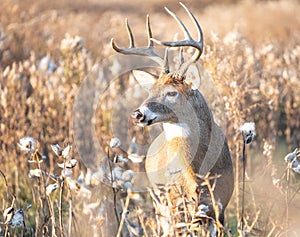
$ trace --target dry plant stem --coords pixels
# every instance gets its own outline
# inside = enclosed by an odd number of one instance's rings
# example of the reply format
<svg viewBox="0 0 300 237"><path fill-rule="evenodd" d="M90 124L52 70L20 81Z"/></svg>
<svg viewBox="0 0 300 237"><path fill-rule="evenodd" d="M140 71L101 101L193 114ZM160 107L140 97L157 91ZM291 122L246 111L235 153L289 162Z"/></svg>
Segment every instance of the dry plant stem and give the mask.
<svg viewBox="0 0 300 237"><path fill-rule="evenodd" d="M171 226L170 235L173 234L171 235L176 236L175 228L174 228L176 224L175 215L174 217L174 212L170 212L170 215L169 216L171 220ZM167 205L169 208L173 206L169 192L166 196L167 201Z"/></svg>
<svg viewBox="0 0 300 237"><path fill-rule="evenodd" d="M124 207L123 209L122 216L119 226L118 231L116 237L121 237L122 235L122 230L125 220L126 213L128 209L129 204L132 194L130 188L127 192L127 195Z"/></svg>
<svg viewBox="0 0 300 237"><path fill-rule="evenodd" d="M147 237L148 237L147 230L146 229L145 222L144 218L140 215L138 211L137 210L139 220L141 224L142 230L143 228L144 236ZM141 209L136 209L139 210Z"/></svg>
<svg viewBox="0 0 300 237"><path fill-rule="evenodd" d="M7 237L8 235L8 224L6 224L5 227L5 232L4 237Z"/></svg>
<svg viewBox="0 0 300 237"><path fill-rule="evenodd" d="M69 221L68 232L68 236L71 237L72 229L73 227L73 233L77 233L76 236L82 236L81 232L80 231L77 227L78 227L78 223L76 217L73 212L73 201L71 191L68 189L67 188L68 194L69 210ZM72 224L73 222L73 226Z"/></svg>
<svg viewBox="0 0 300 237"><path fill-rule="evenodd" d="M46 196L47 202L47 203L49 207L50 216L52 225L51 228L52 226L52 236L56 236L56 230L55 232L56 222L54 212L53 204L49 196L48 195ZM49 175L47 179L51 178ZM48 180L47 181L48 183Z"/></svg>
<svg viewBox="0 0 300 237"><path fill-rule="evenodd" d="M52 225L56 226L55 225L55 220L54 216L53 207L52 203L49 197L49 196L46 195L46 190L45 181L42 173L40 178L39 178L41 181L41 185L42 193L40 193L41 203L43 203L43 200L47 199L46 200L51 220L52 220ZM42 170L40 165L38 151L35 151L34 156L37 166L38 169L41 170ZM46 222L50 221L49 220L49 218L44 217L44 222L42 225L42 229L46 226ZM56 228L52 228L52 236L56 236L55 229ZM37 232L36 234L38 234Z"/></svg>
<svg viewBox="0 0 300 237"><path fill-rule="evenodd" d="M109 158L109 149L108 152L107 159L110 171L111 179L111 185L113 193L113 198L114 210L116 218L118 225L119 226L120 226L120 222L118 213L117 208L117 191L113 186L113 174L112 169Z"/></svg>
<svg viewBox="0 0 300 237"><path fill-rule="evenodd" d="M224 226L220 223L219 218L220 214L219 211L219 207L215 200L215 199L212 186L211 185L208 178L206 178L205 185L207 185L211 198L212 205L214 209L215 213L216 224L217 224L218 229L221 229L219 228Z"/></svg>
<svg viewBox="0 0 300 237"><path fill-rule="evenodd" d="M72 220L74 224L73 227L74 225L74 233L78 233L78 236L84 236L81 234L81 230L78 228L79 224L78 226L78 222L76 218L76 217L73 212L73 208L72 211ZM103 234L102 235L103 237Z"/></svg>
<svg viewBox="0 0 300 237"><path fill-rule="evenodd" d="M286 228L288 231L289 225L289 200L290 184L290 171L292 163L291 161L289 165L288 163L287 172L286 170L287 174L286 176L287 182L287 188L285 197L286 211L286 219L285 217L286 223ZM288 232L286 232L286 237L288 237Z"/></svg>
<svg viewBox="0 0 300 237"><path fill-rule="evenodd" d="M69 237L71 236L72 224L72 198L70 194L70 191L69 193L70 197L69 198L69 222L68 231L68 235Z"/></svg>
<svg viewBox="0 0 300 237"><path fill-rule="evenodd" d="M239 160L238 155L237 155L235 161L235 190L236 206L236 214L237 222L241 221L240 220L240 204L239 206L240 201L239 194L240 196L239 187ZM237 145L236 147L236 154L240 154L239 153L239 150Z"/></svg>
<svg viewBox="0 0 300 237"><path fill-rule="evenodd" d="M289 199L289 203L288 201L289 205L294 199L299 192L300 191L300 187L295 191L294 192Z"/></svg>
<svg viewBox="0 0 300 237"><path fill-rule="evenodd" d="M15 193L16 197L19 197L19 193L20 189L19 184L19 169L15 169ZM18 167L20 167L20 162L18 159Z"/></svg>
<svg viewBox="0 0 300 237"><path fill-rule="evenodd" d="M5 182L6 189L8 194L10 194L12 197L12 201L11 208L13 206L16 198L15 194L10 191L9 188L7 180L5 175L0 169L0 172Z"/></svg>
<svg viewBox="0 0 300 237"><path fill-rule="evenodd" d="M4 173L0 170L0 172L5 182L5 184L7 192L8 193L12 196L13 199L12 200L11 207L13 207L16 197L9 189L8 183L6 177ZM8 224L5 225L5 230L4 237L7 237L8 235Z"/></svg>
<svg viewBox="0 0 300 237"><path fill-rule="evenodd" d="M39 213L38 208L36 208L35 215L35 219L36 223L34 224L36 224L35 231L35 235L36 237L38 232L39 226ZM37 202L34 188L32 186L31 188L33 200L33 202L36 206L37 204Z"/></svg>
<svg viewBox="0 0 300 237"><path fill-rule="evenodd" d="M180 195L181 196L183 204L184 211L184 215L185 223L188 223L188 213L186 203L185 198L183 194L184 191L182 189Z"/></svg>
<svg viewBox="0 0 300 237"><path fill-rule="evenodd" d="M245 201L245 181L246 165L246 152L245 154L246 146L246 141L244 141L243 144L242 158L243 164L242 182L242 202L241 219L241 228L242 234L244 231L244 217Z"/></svg>
<svg viewBox="0 0 300 237"><path fill-rule="evenodd" d="M52 212L51 214L51 218L52 226L52 236L56 236L55 231L55 216ZM50 200L49 204L51 208L50 207L51 212L53 209L53 205L51 201Z"/></svg>
<svg viewBox="0 0 300 237"><path fill-rule="evenodd" d="M267 237L269 237L273 236L273 233L277 227L276 228L276 224L272 222L273 227L272 228L268 234Z"/></svg>
<svg viewBox="0 0 300 237"><path fill-rule="evenodd" d="M61 236L64 236L63 224L62 211L63 196L64 192L64 178L62 177L61 185L60 190L59 208L59 226L61 234Z"/></svg>
<svg viewBox="0 0 300 237"><path fill-rule="evenodd" d="M251 232L252 231L254 227L257 222L260 215L260 211L258 211L257 213L256 211L256 215L255 218L252 223L249 227L249 232Z"/></svg>

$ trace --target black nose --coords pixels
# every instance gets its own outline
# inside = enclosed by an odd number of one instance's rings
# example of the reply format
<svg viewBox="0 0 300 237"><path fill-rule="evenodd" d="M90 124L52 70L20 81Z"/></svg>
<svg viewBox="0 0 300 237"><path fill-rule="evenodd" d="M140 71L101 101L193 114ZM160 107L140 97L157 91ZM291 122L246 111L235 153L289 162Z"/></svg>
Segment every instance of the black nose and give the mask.
<svg viewBox="0 0 300 237"><path fill-rule="evenodd" d="M144 116L140 110L138 109L132 113L131 117L139 122L144 118Z"/></svg>

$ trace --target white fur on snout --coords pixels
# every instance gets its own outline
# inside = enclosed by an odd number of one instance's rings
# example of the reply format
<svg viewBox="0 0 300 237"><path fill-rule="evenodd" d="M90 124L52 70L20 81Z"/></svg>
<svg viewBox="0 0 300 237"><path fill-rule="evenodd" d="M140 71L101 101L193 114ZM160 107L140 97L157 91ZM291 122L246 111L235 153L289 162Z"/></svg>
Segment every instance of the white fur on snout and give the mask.
<svg viewBox="0 0 300 237"><path fill-rule="evenodd" d="M144 126L148 125L148 121L151 120L155 120L153 119L157 118L157 114L151 111L148 107L144 106L141 106L139 109L139 111L143 114L144 118L144 120L137 125Z"/></svg>
<svg viewBox="0 0 300 237"><path fill-rule="evenodd" d="M183 123L164 123L163 126L165 133L167 141L171 141L173 139L177 137L188 137L190 134L190 130L187 124Z"/></svg>

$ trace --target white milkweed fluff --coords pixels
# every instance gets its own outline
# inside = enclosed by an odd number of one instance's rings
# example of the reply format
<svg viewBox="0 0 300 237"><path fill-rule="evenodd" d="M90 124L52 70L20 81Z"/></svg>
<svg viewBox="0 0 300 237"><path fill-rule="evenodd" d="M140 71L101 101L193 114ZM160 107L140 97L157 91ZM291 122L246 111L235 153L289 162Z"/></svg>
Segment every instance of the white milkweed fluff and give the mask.
<svg viewBox="0 0 300 237"><path fill-rule="evenodd" d="M256 134L255 133L255 123L253 122L247 122L243 124L239 129L242 133L244 140L245 144L251 144Z"/></svg>

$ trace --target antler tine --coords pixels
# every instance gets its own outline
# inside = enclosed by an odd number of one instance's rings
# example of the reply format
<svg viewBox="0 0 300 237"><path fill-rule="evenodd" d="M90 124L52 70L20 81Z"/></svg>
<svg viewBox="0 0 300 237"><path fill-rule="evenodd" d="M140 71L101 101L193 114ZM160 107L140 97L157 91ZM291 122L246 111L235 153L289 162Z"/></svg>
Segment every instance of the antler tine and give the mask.
<svg viewBox="0 0 300 237"><path fill-rule="evenodd" d="M185 38L192 39L192 38L188 30L184 24L178 16L167 8L166 6L165 9L167 12L169 14L175 19L182 29L183 32L185 36Z"/></svg>
<svg viewBox="0 0 300 237"><path fill-rule="evenodd" d="M148 14L147 13L146 24L147 28L148 42L148 48L154 47L153 46L153 42L151 41L152 35L152 33L150 23L150 18Z"/></svg>
<svg viewBox="0 0 300 237"><path fill-rule="evenodd" d="M134 45L134 41L133 34L128 22L128 18L126 18L125 23L127 32L129 37L130 43L130 44L129 48L133 48L135 47Z"/></svg>
<svg viewBox="0 0 300 237"><path fill-rule="evenodd" d="M186 27L177 15L171 11L167 8L165 6L165 9L178 23L181 27L184 34L187 39L186 40L178 41L162 41L152 38L150 39L154 42L161 45L172 47L190 46L192 46L197 47L191 44L194 44L194 41L191 36L187 28Z"/></svg>
<svg viewBox="0 0 300 237"><path fill-rule="evenodd" d="M180 4L185 10L194 23L197 29L198 35L198 41L194 40L191 36L188 30L178 16L171 11L169 9L165 8L168 13L177 21L180 26L181 27L186 39L181 41L161 41L151 38L152 41L158 44L171 47L177 47L188 46L196 48L196 52L194 54L189 60L184 63L181 64L179 68L177 73L182 77L186 72L189 66L193 63L197 61L200 57L203 51L203 34L201 26L192 13L184 4L180 2Z"/></svg>
<svg viewBox="0 0 300 237"><path fill-rule="evenodd" d="M192 13L184 4L180 2L180 4L185 10L193 21L196 27L198 34L198 41L196 41L192 40L196 43L196 51L193 55L187 62L182 64L178 71L179 76L180 75L184 75L188 69L188 68L191 64L195 62L201 57L203 50L203 32L201 27L199 23L196 19L194 15Z"/></svg>
<svg viewBox="0 0 300 237"><path fill-rule="evenodd" d="M164 58L164 71L165 73L169 73L170 72L169 68L168 57L168 48L166 48Z"/></svg>
<svg viewBox="0 0 300 237"><path fill-rule="evenodd" d="M200 46L201 54L203 51L203 32L201 27L199 23L191 11L181 2L179 2L180 4L185 10L193 21L196 27L198 35L198 42Z"/></svg>
<svg viewBox="0 0 300 237"><path fill-rule="evenodd" d="M117 45L112 37L111 41L111 45L114 50L119 53L126 55L134 55L145 56L149 57L154 61L160 65L162 67L166 66L165 65L164 59L154 52L153 42L151 41L152 35L150 24L149 16L147 14L147 23L146 21L147 29L148 43L148 47L144 48L136 48L134 45L134 39L132 31L130 27L127 18L125 23L130 43L130 44L129 48L124 48L117 46Z"/></svg>
<svg viewBox="0 0 300 237"><path fill-rule="evenodd" d="M116 44L113 38L111 40L111 45L114 50L119 53L126 54L134 54L134 51L136 50L130 50L132 49L136 49L134 45L134 39L133 34L131 29L127 18L126 17L125 24L126 28L130 43L129 48L122 48L116 45ZM128 52L131 51L133 51L132 52Z"/></svg>
<svg viewBox="0 0 300 237"><path fill-rule="evenodd" d="M183 47L180 47L179 54L179 58L180 64L181 66L184 62L183 51Z"/></svg>

